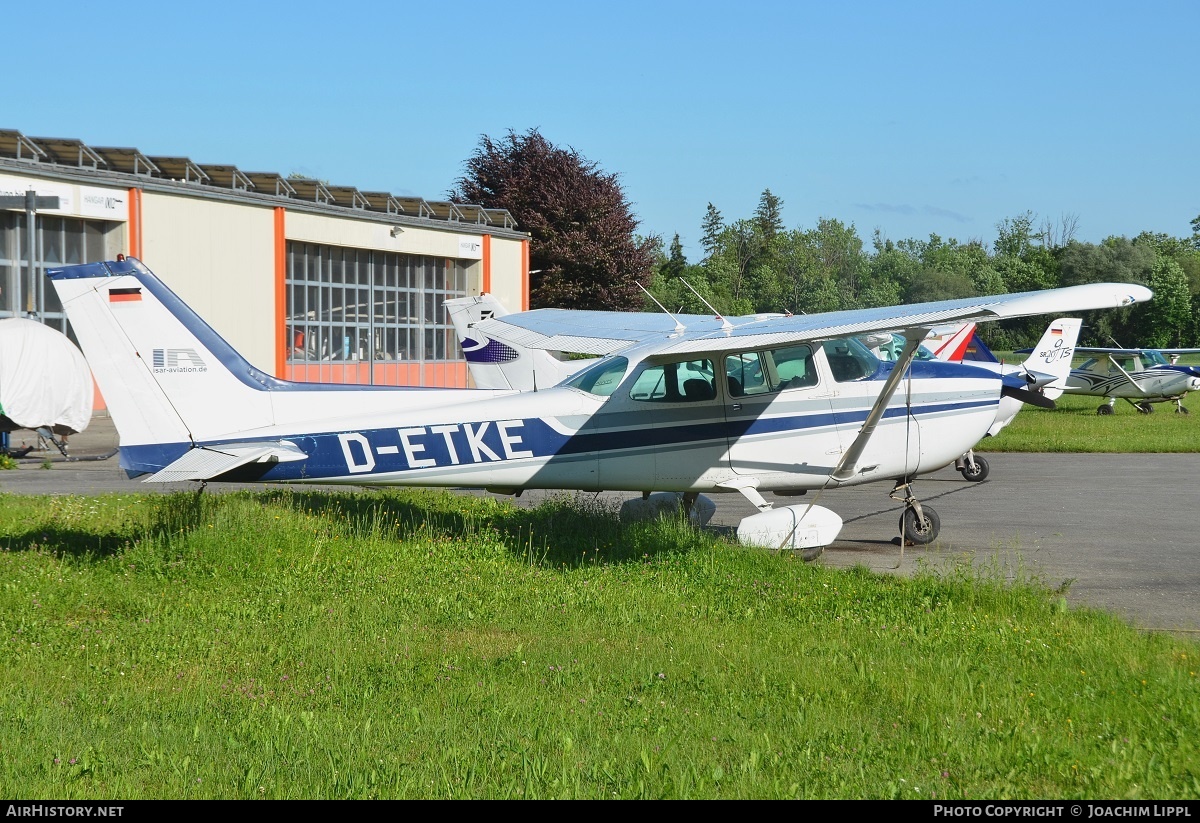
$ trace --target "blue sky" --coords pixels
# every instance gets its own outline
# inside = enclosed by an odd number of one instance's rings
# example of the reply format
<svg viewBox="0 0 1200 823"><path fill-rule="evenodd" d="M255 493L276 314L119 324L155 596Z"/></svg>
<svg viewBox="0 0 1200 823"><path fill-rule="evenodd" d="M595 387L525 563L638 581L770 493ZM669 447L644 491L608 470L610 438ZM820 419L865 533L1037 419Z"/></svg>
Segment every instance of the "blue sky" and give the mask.
<svg viewBox="0 0 1200 823"><path fill-rule="evenodd" d="M727 220L750 217L764 188L781 197L786 228L812 228L822 216L853 224L867 244L876 228L889 240L930 237L994 240L997 222L1030 211L1040 221L1073 218L1080 241L1151 231L1187 237L1200 210L1200 84L1195 73L1200 6L1196 0L1130 2L723 2L510 2L174 3L129 2L108 6L67 1L48 14L36 3L5 4L6 73L0 87L0 126L32 136L63 137L259 171L308 174L341 185L442 200L485 134L497 138L536 127L553 144L573 148L619 178L644 234L679 235L690 261L698 262L701 222L710 201Z"/></svg>

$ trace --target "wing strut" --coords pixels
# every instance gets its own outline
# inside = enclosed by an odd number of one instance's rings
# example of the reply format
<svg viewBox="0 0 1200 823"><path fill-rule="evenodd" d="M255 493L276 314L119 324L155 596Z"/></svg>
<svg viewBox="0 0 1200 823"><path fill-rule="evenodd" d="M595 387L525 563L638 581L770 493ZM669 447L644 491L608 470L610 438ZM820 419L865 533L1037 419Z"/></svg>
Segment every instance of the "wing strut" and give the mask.
<svg viewBox="0 0 1200 823"><path fill-rule="evenodd" d="M904 331L905 341L904 347L856 438L845 452L831 476L834 480L843 481L854 476L860 458L893 396L900 382L916 354L921 343L928 333L924 328L911 328Z"/></svg>
<svg viewBox="0 0 1200 823"><path fill-rule="evenodd" d="M1108 354L1108 359L1113 366L1121 372L1127 382L1135 388L1143 398L1150 394L1142 388L1130 375L1128 372L1117 363L1112 354Z"/></svg>

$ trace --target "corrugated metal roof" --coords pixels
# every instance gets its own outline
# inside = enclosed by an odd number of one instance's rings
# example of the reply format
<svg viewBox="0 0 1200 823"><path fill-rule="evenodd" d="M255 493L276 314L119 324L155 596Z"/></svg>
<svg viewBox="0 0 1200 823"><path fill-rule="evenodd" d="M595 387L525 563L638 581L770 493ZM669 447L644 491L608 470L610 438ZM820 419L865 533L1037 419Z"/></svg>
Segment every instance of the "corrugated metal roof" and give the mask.
<svg viewBox="0 0 1200 823"><path fill-rule="evenodd" d="M392 195L386 192L363 192L352 186L333 185L310 178L283 176L273 172L243 172L233 165L199 164L184 156L146 155L133 147L91 147L74 138L27 137L17 130L0 129L0 158L127 174L142 178L198 183L218 188L311 202L322 205L385 213L413 218L465 223L516 230L516 222L508 211L446 201L427 201L421 197Z"/></svg>

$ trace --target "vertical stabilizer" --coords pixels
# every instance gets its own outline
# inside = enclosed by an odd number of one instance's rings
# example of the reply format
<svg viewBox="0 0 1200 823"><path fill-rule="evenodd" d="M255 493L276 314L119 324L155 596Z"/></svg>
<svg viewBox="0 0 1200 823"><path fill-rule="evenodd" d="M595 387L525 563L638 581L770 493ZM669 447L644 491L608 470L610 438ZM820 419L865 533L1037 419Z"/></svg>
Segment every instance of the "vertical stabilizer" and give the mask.
<svg viewBox="0 0 1200 823"><path fill-rule="evenodd" d="M247 362L138 260L126 260L52 269L46 273L54 286L118 430L122 447L156 444L178 444L216 438L228 433L272 424L270 389L278 381Z"/></svg>
<svg viewBox="0 0 1200 823"><path fill-rule="evenodd" d="M1027 372L1036 372L1042 375L1053 375L1053 381L1043 384L1043 394L1050 399L1056 399L1063 394L1071 369L1072 361L1082 322L1079 318L1058 318L1050 324L1021 367Z"/></svg>
<svg viewBox="0 0 1200 823"><path fill-rule="evenodd" d="M927 347L932 349L935 356L940 360L951 362L962 362L966 353L967 348L974 334L976 324L972 322L961 325L951 334L936 341L931 340Z"/></svg>

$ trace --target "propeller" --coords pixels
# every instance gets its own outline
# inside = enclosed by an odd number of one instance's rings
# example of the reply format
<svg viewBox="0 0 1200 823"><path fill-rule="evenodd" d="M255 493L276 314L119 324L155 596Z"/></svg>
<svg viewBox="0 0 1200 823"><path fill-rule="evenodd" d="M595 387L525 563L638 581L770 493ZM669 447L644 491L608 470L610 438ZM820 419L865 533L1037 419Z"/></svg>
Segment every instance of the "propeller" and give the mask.
<svg viewBox="0 0 1200 823"><path fill-rule="evenodd" d="M1015 387L1007 385L1002 385L1002 395L1014 398L1028 404L1052 410L1056 408L1056 402L1037 391Z"/></svg>

